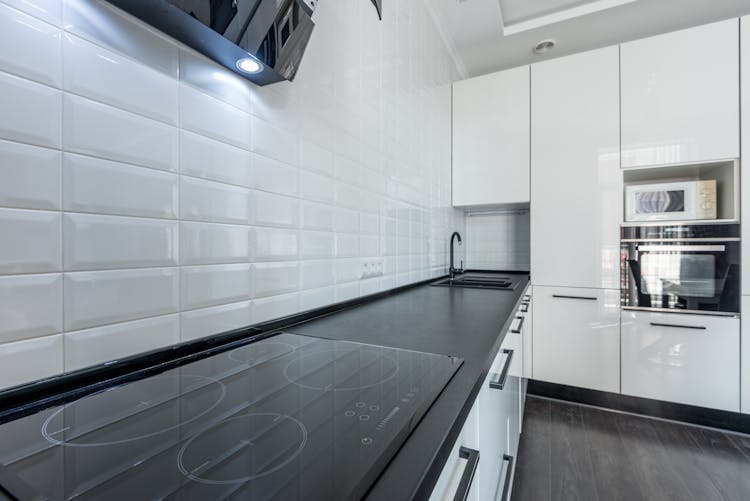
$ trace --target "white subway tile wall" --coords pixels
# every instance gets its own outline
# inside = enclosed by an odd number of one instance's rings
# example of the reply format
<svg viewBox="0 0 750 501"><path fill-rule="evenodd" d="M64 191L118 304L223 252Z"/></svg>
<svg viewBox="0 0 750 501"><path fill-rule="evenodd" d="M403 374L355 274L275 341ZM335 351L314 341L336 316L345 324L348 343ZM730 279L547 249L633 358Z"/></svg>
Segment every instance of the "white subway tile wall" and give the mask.
<svg viewBox="0 0 750 501"><path fill-rule="evenodd" d="M103 2L92 0L0 0L0 44L15 48L0 55L0 317L0 388L207 336L441 275L447 268L448 238L453 230L464 231L464 215L450 207L451 82L459 76L424 1L392 2L381 23L369 1L321 0L314 15L316 27L295 81L259 88Z"/></svg>
<svg viewBox="0 0 750 501"><path fill-rule="evenodd" d="M470 269L503 270L529 271L530 267L530 219L528 211L515 212L510 210L508 213L472 214L467 216L466 220L465 255L465 268Z"/></svg>

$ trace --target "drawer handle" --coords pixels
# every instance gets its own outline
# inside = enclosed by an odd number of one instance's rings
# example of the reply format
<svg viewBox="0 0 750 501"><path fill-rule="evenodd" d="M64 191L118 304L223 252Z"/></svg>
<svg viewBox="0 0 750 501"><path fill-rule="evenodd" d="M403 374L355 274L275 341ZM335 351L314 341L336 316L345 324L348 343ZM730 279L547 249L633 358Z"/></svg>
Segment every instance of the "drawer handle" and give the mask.
<svg viewBox="0 0 750 501"><path fill-rule="evenodd" d="M568 299L587 300L595 301L598 299L597 297L583 296L563 295L553 294L552 296L553 298L564 299Z"/></svg>
<svg viewBox="0 0 750 501"><path fill-rule="evenodd" d="M514 352L514 350L505 349L501 352L507 355L502 371L499 375L493 374L494 378L490 380L489 386L494 389L503 390L506 383L510 367Z"/></svg>
<svg viewBox="0 0 750 501"><path fill-rule="evenodd" d="M467 462L454 497L454 501L465 501L468 497L469 491L476 472L480 454L478 450L473 449L461 446L459 450L459 457L467 460Z"/></svg>
<svg viewBox="0 0 750 501"><path fill-rule="evenodd" d="M515 334L520 334L522 331L522 327L525 320L525 316L516 316L515 318L519 320L521 320L520 321L517 328L516 329L512 329L511 332Z"/></svg>
<svg viewBox="0 0 750 501"><path fill-rule="evenodd" d="M531 296L527 294L523 296L523 301L528 302L531 300Z"/></svg>
<svg viewBox="0 0 750 501"><path fill-rule="evenodd" d="M519 311L523 313L525 313L529 311L529 303L522 303L520 308Z"/></svg>
<svg viewBox="0 0 750 501"><path fill-rule="evenodd" d="M506 471L506 475L504 481L502 494L500 498L501 501L508 501L508 496L510 487L512 471L513 469L514 457L506 454L503 454L503 461L508 463Z"/></svg>
<svg viewBox="0 0 750 501"><path fill-rule="evenodd" d="M697 326L687 325L673 324L653 322L649 322L651 326L660 327L680 328L684 329L703 330L708 329L704 326Z"/></svg>

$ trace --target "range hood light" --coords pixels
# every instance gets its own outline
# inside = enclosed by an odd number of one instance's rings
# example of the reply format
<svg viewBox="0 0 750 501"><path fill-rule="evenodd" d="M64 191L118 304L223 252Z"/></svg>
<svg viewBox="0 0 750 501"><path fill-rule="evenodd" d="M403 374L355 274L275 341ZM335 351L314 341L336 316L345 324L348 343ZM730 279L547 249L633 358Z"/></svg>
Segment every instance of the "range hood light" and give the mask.
<svg viewBox="0 0 750 501"><path fill-rule="evenodd" d="M257 60L250 58L244 58L237 61L236 65L239 70L245 73L252 74L258 73L262 70L262 66Z"/></svg>

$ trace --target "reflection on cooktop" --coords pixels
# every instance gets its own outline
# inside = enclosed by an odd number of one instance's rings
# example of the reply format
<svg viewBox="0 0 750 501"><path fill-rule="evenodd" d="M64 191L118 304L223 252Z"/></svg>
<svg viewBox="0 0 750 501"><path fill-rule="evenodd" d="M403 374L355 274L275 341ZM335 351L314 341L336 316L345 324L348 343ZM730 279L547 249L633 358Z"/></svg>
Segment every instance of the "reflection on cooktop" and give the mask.
<svg viewBox="0 0 750 501"><path fill-rule="evenodd" d="M20 499L36 497L54 499L220 499L231 498L260 500L317 499L357 499L364 495L463 361L454 357L282 333L135 382L111 388L0 426L0 484Z"/></svg>

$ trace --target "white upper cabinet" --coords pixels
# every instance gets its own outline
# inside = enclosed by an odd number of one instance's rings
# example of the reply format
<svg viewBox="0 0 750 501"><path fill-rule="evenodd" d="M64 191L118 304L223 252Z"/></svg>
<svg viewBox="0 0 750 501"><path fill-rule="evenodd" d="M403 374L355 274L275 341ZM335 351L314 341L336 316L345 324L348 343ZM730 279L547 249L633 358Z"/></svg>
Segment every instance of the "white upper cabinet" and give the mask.
<svg viewBox="0 0 750 501"><path fill-rule="evenodd" d="M531 257L532 283L536 285L593 288L619 288L619 225L621 218L622 196L619 149L619 87L618 48L615 46L552 60L532 65L532 145L531 188L533 202L531 206Z"/></svg>
<svg viewBox="0 0 750 501"><path fill-rule="evenodd" d="M529 67L525 66L454 83L453 88L453 206L467 206L528 203L530 199L529 180Z"/></svg>
<svg viewBox="0 0 750 501"><path fill-rule="evenodd" d="M738 19L724 21L627 43L621 45L622 110L622 167L695 162L739 157L739 61Z"/></svg>
<svg viewBox="0 0 750 501"><path fill-rule="evenodd" d="M741 381L740 386L742 391L741 398L741 413L750 414L750 322L746 319L741 321L741 360L740 364L741 368ZM750 296L743 296L741 306L743 312L750 312Z"/></svg>

